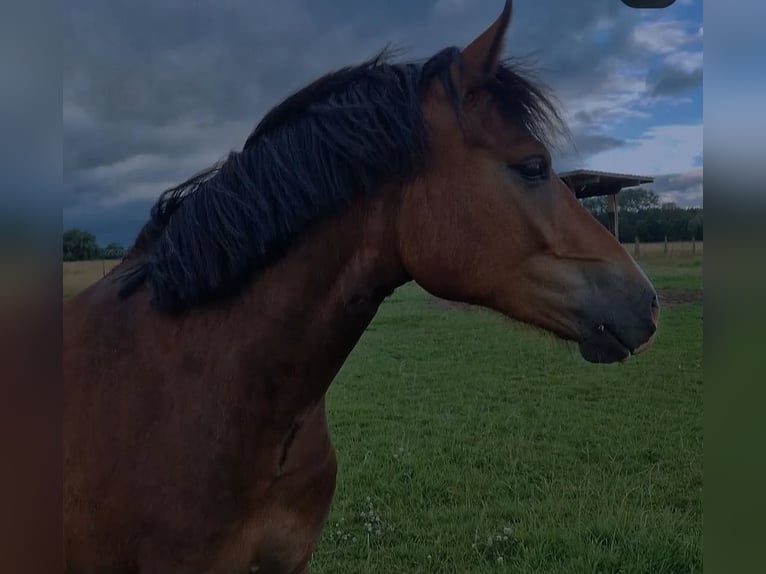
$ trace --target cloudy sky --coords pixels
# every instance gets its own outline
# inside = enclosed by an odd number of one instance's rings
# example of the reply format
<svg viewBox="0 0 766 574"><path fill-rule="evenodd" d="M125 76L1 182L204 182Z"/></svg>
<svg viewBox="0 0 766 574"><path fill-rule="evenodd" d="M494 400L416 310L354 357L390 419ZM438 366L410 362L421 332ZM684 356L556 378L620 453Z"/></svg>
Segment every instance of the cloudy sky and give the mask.
<svg viewBox="0 0 766 574"><path fill-rule="evenodd" d="M423 58L448 45L464 46L498 16L503 0L395 0L376 2L341 0L132 0L69 0L65 18L64 87L63 93L65 228L79 226L93 231L101 244L114 241L129 245L159 193L239 148L262 115L293 91L332 69L364 60L389 44L405 49L406 58ZM634 10L615 0L516 0L505 54L534 56L543 79L556 91L575 137L576 149L563 150L555 159L557 172L579 167L656 176L655 190L681 205L702 205L702 0L679 0L664 10Z"/></svg>

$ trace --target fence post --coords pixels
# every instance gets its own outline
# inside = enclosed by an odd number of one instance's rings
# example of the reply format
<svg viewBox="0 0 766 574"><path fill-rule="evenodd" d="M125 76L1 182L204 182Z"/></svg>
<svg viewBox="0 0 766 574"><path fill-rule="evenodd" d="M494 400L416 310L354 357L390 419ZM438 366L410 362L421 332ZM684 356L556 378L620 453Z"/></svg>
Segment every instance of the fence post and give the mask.
<svg viewBox="0 0 766 574"><path fill-rule="evenodd" d="M667 254L668 252L668 239L667 235L665 235L664 242L664 254Z"/></svg>
<svg viewBox="0 0 766 574"><path fill-rule="evenodd" d="M636 234L635 238L634 249L634 256L639 256L640 252L639 242L639 238Z"/></svg>
<svg viewBox="0 0 766 574"><path fill-rule="evenodd" d="M102 259L102 277L105 277L106 273L105 268L105 263Z"/></svg>
<svg viewBox="0 0 766 574"><path fill-rule="evenodd" d="M696 254L696 233L692 238L692 253L693 255Z"/></svg>

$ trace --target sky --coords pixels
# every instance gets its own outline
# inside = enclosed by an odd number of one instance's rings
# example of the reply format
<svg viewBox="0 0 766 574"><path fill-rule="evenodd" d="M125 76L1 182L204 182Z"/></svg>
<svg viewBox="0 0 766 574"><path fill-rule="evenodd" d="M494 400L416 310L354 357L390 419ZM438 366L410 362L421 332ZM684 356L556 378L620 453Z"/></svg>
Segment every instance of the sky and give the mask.
<svg viewBox="0 0 766 574"><path fill-rule="evenodd" d="M64 23L63 112L64 228L83 227L96 234L99 243L131 244L158 194L240 148L262 115L294 91L329 71L367 59L389 44L403 50L403 59L422 59L447 46L465 46L494 20L502 8L503 0L393 0L375 3L346 0L151 0L69 0ZM616 0L516 0L504 55L532 57L539 76L554 90L573 135L574 145L554 153L555 171L583 168L654 176L653 188L665 200L684 206L702 206L702 81L703 41L702 0L680 0L663 10L635 10Z"/></svg>

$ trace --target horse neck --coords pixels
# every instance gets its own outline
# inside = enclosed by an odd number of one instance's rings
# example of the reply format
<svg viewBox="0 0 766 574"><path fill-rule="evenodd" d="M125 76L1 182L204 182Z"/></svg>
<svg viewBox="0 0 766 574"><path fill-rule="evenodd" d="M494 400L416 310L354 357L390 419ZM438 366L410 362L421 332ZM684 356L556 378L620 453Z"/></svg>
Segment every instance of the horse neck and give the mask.
<svg viewBox="0 0 766 574"><path fill-rule="evenodd" d="M284 420L289 420L321 399L343 363L373 318L384 298L408 279L399 259L397 249L395 191L382 191L369 198L359 200L334 218L313 228L278 262L260 275L230 310L230 333L236 332L239 350L234 355L239 378L245 385L255 385L251 392L257 400L273 396L270 412ZM230 348L225 356L232 356Z"/></svg>

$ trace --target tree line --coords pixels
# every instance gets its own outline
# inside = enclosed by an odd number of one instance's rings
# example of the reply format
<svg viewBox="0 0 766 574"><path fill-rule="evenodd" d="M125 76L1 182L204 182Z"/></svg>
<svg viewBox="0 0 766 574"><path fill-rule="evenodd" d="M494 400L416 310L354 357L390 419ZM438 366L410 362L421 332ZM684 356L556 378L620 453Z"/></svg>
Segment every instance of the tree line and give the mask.
<svg viewBox="0 0 766 574"><path fill-rule="evenodd" d="M116 243L110 243L105 246L99 246L94 235L87 231L80 229L71 229L64 232L63 237L63 261L76 261L106 259L121 259L125 253L124 247Z"/></svg>
<svg viewBox="0 0 766 574"><path fill-rule="evenodd" d="M624 242L632 242L637 238L642 242L675 241L703 240L703 208L682 208L672 202L661 203L658 194L649 189L639 187L624 190L617 195L619 227L619 241ZM608 226L606 196L581 199L582 204L604 225Z"/></svg>

